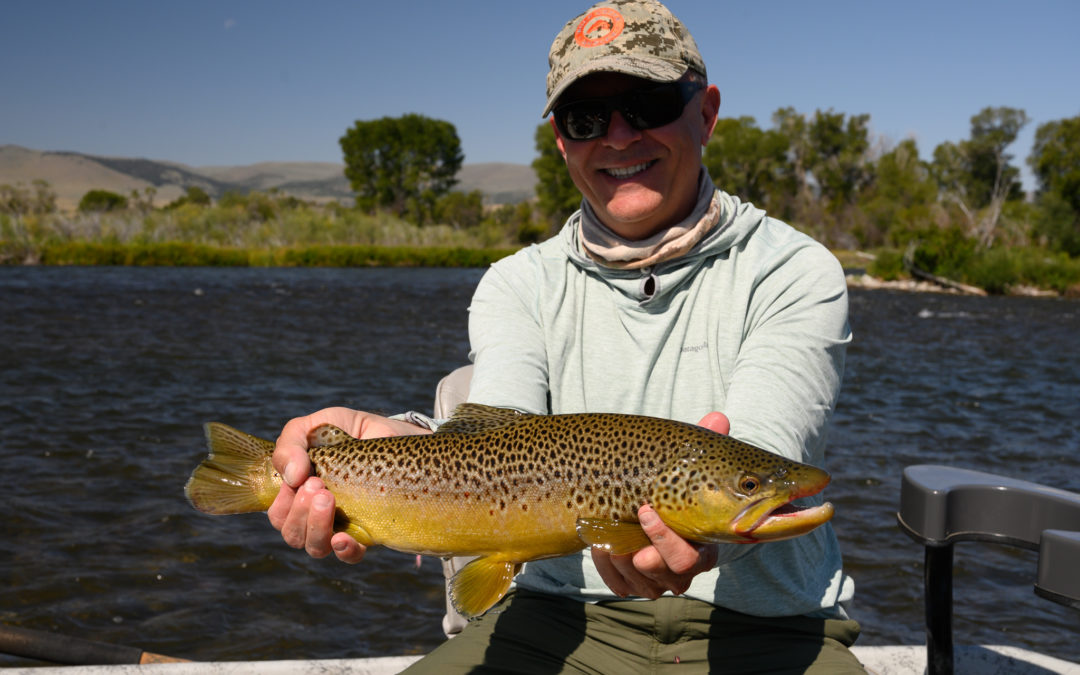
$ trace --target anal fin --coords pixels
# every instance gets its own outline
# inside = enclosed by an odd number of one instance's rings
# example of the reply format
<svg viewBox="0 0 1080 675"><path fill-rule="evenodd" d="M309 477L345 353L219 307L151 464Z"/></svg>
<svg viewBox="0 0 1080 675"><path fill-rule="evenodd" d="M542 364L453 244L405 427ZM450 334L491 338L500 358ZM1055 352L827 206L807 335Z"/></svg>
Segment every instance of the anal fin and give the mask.
<svg viewBox="0 0 1080 675"><path fill-rule="evenodd" d="M612 554L625 554L632 553L652 544L639 523L631 521L620 521L598 518L578 518L576 527L579 538L590 546L600 548Z"/></svg>
<svg viewBox="0 0 1080 675"><path fill-rule="evenodd" d="M521 564L492 556L485 556L470 562L450 579L448 586L450 600L457 611L467 618L478 616L487 610L505 595L514 577L521 570Z"/></svg>

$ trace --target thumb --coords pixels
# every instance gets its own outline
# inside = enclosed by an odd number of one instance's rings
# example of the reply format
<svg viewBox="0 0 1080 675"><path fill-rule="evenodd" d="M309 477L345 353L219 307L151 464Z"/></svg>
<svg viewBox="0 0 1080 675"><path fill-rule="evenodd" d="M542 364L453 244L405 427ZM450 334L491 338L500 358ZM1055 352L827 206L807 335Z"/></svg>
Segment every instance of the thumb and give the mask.
<svg viewBox="0 0 1080 675"><path fill-rule="evenodd" d="M725 435L730 432L730 421L724 413L715 411L707 414L698 424L703 427Z"/></svg>
<svg viewBox="0 0 1080 675"><path fill-rule="evenodd" d="M649 504L645 504L640 507L638 512L639 524L654 544L663 540L665 536L671 529L662 521L654 509Z"/></svg>

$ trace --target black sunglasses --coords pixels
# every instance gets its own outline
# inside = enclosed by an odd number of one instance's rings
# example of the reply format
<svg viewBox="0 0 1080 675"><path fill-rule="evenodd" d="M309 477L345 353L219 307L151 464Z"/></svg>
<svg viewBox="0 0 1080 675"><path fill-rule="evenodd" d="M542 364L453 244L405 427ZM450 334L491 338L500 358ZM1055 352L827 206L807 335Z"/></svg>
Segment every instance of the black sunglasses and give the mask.
<svg viewBox="0 0 1080 675"><path fill-rule="evenodd" d="M553 113L556 125L563 136L572 140L588 140L602 137L607 134L613 111L618 110L630 126L637 130L653 129L671 123L680 117L686 105L704 85L690 81L680 81L647 88L637 89L615 96L574 101L555 107Z"/></svg>

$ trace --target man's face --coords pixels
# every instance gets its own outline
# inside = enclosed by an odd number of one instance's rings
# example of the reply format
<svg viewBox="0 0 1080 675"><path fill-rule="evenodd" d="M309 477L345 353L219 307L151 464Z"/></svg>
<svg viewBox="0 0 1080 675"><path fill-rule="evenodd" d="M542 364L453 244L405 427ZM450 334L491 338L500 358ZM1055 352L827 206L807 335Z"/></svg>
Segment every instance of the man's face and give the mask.
<svg viewBox="0 0 1080 675"><path fill-rule="evenodd" d="M717 118L720 96L714 85L694 95L679 118L667 125L647 130L637 130L630 126L619 111L614 111L606 136L594 139L578 141L563 137L555 127L557 144L566 162L571 178L604 224L619 235L632 240L642 239L687 217L696 203L702 146L707 143ZM560 103L618 95L634 89L653 87L656 83L617 73L599 73L582 78L560 97Z"/></svg>

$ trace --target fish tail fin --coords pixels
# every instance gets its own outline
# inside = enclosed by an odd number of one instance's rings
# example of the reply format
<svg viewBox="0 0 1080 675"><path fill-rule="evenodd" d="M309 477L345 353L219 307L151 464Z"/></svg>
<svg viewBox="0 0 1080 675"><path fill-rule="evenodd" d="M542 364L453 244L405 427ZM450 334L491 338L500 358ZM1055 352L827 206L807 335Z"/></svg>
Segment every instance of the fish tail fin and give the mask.
<svg viewBox="0 0 1080 675"><path fill-rule="evenodd" d="M209 423L204 426L210 455L196 467L185 487L185 495L195 508L206 513L218 515L266 511L272 503L283 480L273 467L271 457L275 446L273 442L255 437L220 423Z"/></svg>

